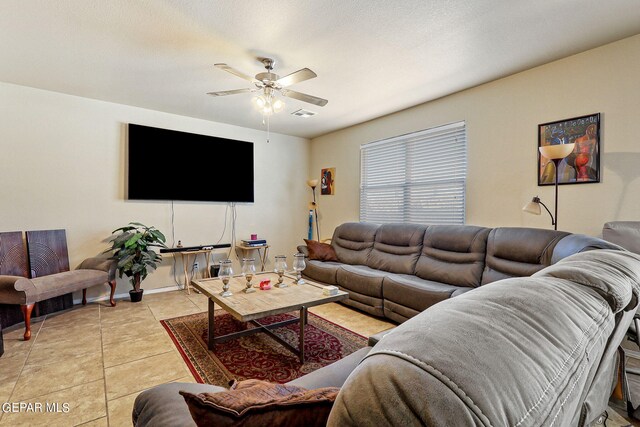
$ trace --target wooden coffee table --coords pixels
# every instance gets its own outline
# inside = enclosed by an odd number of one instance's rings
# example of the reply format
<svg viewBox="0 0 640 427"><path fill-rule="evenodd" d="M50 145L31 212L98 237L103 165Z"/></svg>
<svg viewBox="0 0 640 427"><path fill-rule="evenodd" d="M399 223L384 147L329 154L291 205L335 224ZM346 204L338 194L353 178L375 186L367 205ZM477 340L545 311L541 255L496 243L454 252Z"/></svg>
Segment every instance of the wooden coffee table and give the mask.
<svg viewBox="0 0 640 427"><path fill-rule="evenodd" d="M294 284L295 278L286 274L283 281L290 286L283 288L278 288L274 286L278 279L277 274L270 272L255 274L252 282L257 291L252 293L244 293L246 280L241 276L233 277L230 281L230 290L234 295L227 297L220 296L222 289L222 281L218 278L198 279L192 281L192 285L209 298L208 305L208 346L210 350L214 349L215 344L236 338L262 332L268 333L274 339L298 356L301 362L304 363L304 328L307 322L307 308L346 299L349 294L340 290L336 295L323 295L322 285L305 278L305 284L299 285ZM243 322L250 322L257 327L221 336L214 336L214 302L236 319ZM300 328L298 349L292 346L270 330L298 322ZM299 317L267 325L263 325L256 320L269 316L291 312L299 310ZM259 282L270 278L272 287L270 290L260 290L258 286Z"/></svg>

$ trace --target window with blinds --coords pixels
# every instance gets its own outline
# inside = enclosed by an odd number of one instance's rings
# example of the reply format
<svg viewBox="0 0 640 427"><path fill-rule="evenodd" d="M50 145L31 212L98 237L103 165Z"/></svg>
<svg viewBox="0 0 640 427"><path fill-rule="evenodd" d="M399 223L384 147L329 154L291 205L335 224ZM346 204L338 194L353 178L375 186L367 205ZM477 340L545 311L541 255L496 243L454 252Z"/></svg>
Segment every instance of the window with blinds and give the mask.
<svg viewBox="0 0 640 427"><path fill-rule="evenodd" d="M464 122L459 122L361 145L360 220L377 223L398 222L426 224L465 224L465 195L467 164L466 129Z"/></svg>

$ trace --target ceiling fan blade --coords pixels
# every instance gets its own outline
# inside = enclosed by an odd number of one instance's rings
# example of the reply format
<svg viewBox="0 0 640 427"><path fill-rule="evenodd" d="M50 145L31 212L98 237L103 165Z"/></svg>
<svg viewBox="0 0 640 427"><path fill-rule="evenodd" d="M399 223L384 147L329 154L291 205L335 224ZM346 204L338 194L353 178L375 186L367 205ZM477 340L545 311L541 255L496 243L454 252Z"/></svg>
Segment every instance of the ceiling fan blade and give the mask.
<svg viewBox="0 0 640 427"><path fill-rule="evenodd" d="M276 83L282 87L286 87L291 85L297 83L310 79L317 77L316 73L311 70L307 68L303 68L277 80Z"/></svg>
<svg viewBox="0 0 640 427"><path fill-rule="evenodd" d="M255 78L245 74L231 67L224 63L217 63L219 64L214 64L214 66L220 69L230 73L245 80L255 83L258 82Z"/></svg>
<svg viewBox="0 0 640 427"><path fill-rule="evenodd" d="M290 90L286 89L279 90L285 96L309 103L319 106L325 106L328 102L328 100L295 91Z"/></svg>
<svg viewBox="0 0 640 427"><path fill-rule="evenodd" d="M208 95L217 96L223 96L237 94L242 93L253 92L259 89L244 88L246 89L240 89L225 91L211 92L207 93Z"/></svg>

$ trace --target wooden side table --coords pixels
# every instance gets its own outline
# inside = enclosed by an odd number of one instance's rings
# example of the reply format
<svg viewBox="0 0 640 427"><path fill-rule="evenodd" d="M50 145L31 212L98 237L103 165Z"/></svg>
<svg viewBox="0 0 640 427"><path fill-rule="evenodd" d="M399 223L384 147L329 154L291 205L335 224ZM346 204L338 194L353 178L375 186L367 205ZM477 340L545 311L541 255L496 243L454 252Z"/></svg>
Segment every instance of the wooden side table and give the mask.
<svg viewBox="0 0 640 427"><path fill-rule="evenodd" d="M208 279L210 276L210 255L214 249L205 249L203 250L188 251L178 252L181 256L184 270L184 287L187 291L188 295L190 293L189 265L190 267L194 261L195 262L199 254L205 254L206 260L206 269L204 270L203 277ZM193 259L191 262L191 255L193 255Z"/></svg>
<svg viewBox="0 0 640 427"><path fill-rule="evenodd" d="M236 253L239 249L242 253L242 257L239 257L240 259L245 258L250 258L251 254L254 250L258 252L258 257L261 263L261 271L265 270L269 247L271 247L267 244L258 246L254 246L236 245Z"/></svg>

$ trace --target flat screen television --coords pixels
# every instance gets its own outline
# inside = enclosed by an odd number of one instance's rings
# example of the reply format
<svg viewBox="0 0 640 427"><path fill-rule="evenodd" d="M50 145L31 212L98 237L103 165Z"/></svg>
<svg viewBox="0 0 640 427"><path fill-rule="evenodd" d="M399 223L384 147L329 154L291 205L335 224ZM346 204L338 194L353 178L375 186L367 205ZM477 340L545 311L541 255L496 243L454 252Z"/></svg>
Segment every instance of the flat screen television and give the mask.
<svg viewBox="0 0 640 427"><path fill-rule="evenodd" d="M166 200L228 202L254 202L254 150L253 143L249 142L183 132L133 124L128 124L127 176L127 200Z"/></svg>

